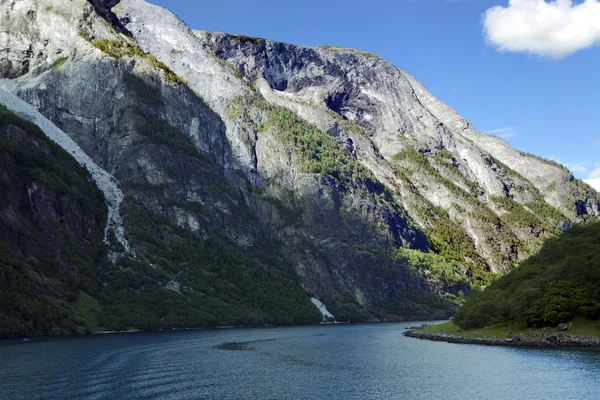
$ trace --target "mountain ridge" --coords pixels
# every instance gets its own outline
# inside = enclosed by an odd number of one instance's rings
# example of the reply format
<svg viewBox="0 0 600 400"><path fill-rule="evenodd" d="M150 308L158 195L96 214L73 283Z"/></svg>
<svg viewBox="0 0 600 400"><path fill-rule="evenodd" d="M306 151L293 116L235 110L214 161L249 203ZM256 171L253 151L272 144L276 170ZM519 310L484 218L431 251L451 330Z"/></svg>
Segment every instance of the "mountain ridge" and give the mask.
<svg viewBox="0 0 600 400"><path fill-rule="evenodd" d="M451 314L472 284L484 284L538 250L544 238L569 225L600 214L599 194L558 166L511 149L506 143L478 132L407 73L371 54L343 49L300 47L261 39L191 30L171 12L139 0L117 2L27 0L3 2L1 43L7 50L0 60L1 86L27 101L72 138L93 161L114 176L124 194L122 210L125 237L137 256L116 258L106 290L88 294L101 299L107 327L148 329L172 323L183 328L187 319L198 325L297 321L315 321L308 311L311 297L320 300L339 320L398 320ZM300 311L272 317L259 284L249 296L241 283L250 284L234 266L247 264L259 275L269 270L264 286L295 282L289 289ZM233 284L237 293L241 317L228 305L222 319L205 308L224 298L215 290ZM228 255L222 275L211 252L206 259L192 255L194 247L208 252L208 242ZM173 319L172 310L157 299L180 295L187 311ZM139 309L140 319L132 318L131 309ZM299 286L305 291L305 299L297 298ZM203 310L198 318L190 311L195 307Z"/></svg>

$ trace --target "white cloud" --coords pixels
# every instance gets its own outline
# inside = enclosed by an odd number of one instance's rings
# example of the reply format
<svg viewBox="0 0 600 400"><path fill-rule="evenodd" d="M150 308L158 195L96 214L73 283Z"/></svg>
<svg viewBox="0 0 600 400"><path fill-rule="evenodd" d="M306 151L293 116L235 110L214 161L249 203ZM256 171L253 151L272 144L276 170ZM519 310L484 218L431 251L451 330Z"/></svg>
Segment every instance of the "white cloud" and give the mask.
<svg viewBox="0 0 600 400"><path fill-rule="evenodd" d="M595 178L597 179L590 179L584 180L586 183L593 187L596 191L600 192L600 178Z"/></svg>
<svg viewBox="0 0 600 400"><path fill-rule="evenodd" d="M561 163L573 172L576 173L586 173L589 171L590 167L593 167L593 163L588 161L572 162L567 162L563 163L559 161L557 161Z"/></svg>
<svg viewBox="0 0 600 400"><path fill-rule="evenodd" d="M514 137L518 135L517 128L515 127L505 127L507 128L502 128L488 131L486 132L487 134L496 136L502 139L509 139Z"/></svg>
<svg viewBox="0 0 600 400"><path fill-rule="evenodd" d="M600 164L596 162L595 168L590 174L588 178L589 179L583 180L595 189L600 192Z"/></svg>
<svg viewBox="0 0 600 400"><path fill-rule="evenodd" d="M589 178L593 178L600 177L600 164L587 161L571 162L564 162L560 159L556 157L552 156L547 158L551 160L559 163L567 167L570 171L574 173L583 175L588 173L592 168L597 168L590 174ZM598 176L593 176L591 175L598 174Z"/></svg>
<svg viewBox="0 0 600 400"><path fill-rule="evenodd" d="M483 16L484 34L488 42L500 51L515 52L523 52L555 58L565 57L577 51L600 44L600 0L586 0L576 3L571 0L558 0L548 2L544 0L509 0L508 6L495 6L488 9Z"/></svg>
<svg viewBox="0 0 600 400"><path fill-rule="evenodd" d="M587 168L579 164L566 164L567 168L569 168L572 172L579 173L585 173L589 170Z"/></svg>

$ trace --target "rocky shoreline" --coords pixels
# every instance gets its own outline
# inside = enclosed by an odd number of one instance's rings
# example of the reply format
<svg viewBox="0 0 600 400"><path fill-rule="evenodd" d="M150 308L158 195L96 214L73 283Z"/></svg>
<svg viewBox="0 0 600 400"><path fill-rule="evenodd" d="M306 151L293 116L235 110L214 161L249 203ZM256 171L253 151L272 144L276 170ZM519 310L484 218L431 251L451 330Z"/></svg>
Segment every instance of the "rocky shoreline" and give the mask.
<svg viewBox="0 0 600 400"><path fill-rule="evenodd" d="M480 337L472 338L446 333L436 333L424 332L419 328L411 328L402 333L404 336L426 340L437 341L442 341L450 343L467 344L473 344L491 346L535 347L558 347L593 348L600 348L600 338L596 337L580 336L575 336L563 333L541 333L534 337L525 337L521 335L517 335L505 338L489 337Z"/></svg>

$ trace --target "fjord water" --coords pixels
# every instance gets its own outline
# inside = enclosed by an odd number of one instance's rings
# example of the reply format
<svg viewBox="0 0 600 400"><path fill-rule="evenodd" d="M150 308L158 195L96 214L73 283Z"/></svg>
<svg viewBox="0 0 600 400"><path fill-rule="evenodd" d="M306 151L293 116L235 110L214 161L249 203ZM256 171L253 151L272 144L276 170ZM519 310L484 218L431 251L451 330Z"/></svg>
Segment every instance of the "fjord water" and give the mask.
<svg viewBox="0 0 600 400"><path fill-rule="evenodd" d="M28 342L13 340L0 341L0 399L228 399L568 399L598 399L600 391L600 350L561 350L488 347L424 341L401 336L404 327L418 323L394 323L285 327L100 335L32 340Z"/></svg>

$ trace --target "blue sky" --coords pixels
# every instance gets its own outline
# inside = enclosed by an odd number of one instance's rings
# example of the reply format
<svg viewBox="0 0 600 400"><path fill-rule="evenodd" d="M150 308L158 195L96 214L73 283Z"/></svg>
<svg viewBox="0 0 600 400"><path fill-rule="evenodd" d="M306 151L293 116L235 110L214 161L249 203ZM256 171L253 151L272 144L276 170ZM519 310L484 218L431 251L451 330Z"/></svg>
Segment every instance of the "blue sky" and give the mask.
<svg viewBox="0 0 600 400"><path fill-rule="evenodd" d="M600 0L546 2L542 0L502 0L373 0L367 2L356 0L309 0L294 2L275 0L198 2L189 0L149 0L173 11L192 28L242 34L302 45L332 45L355 48L376 53L398 67L408 71L427 86L432 93L455 109L481 131L498 134L518 149L563 162L581 179L592 179L600 187L600 81L597 77L600 63L600 31Z"/></svg>

